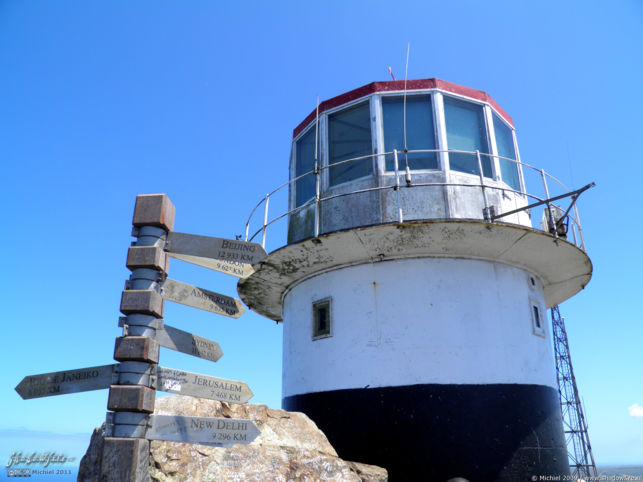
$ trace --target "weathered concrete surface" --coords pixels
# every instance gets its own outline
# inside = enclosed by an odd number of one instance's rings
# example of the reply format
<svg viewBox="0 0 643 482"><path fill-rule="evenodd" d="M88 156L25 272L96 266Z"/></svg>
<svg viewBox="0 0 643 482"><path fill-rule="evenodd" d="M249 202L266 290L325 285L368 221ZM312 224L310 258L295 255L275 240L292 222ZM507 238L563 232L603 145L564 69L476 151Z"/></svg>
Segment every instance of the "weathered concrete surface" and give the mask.
<svg viewBox="0 0 643 482"><path fill-rule="evenodd" d="M583 289L591 278L592 264L587 254L573 244L561 239L556 240L548 233L527 227L497 222L493 223L463 219L450 220L413 221L356 228L323 235L283 247L273 252L259 264L254 265L255 273L239 282L237 288L242 301L253 310L275 321L282 321L284 294L299 282L321 273L344 267L405 258L458 258L488 260L528 270L542 280L547 308L561 303Z"/></svg>
<svg viewBox="0 0 643 482"><path fill-rule="evenodd" d="M150 474L153 481L312 481L388 481L387 470L378 467L346 461L339 458L325 436L308 417L301 413L270 409L266 405L243 404L229 404L217 401L181 396L162 397L156 401L155 414L170 415L220 417L253 420L262 433L250 445L235 445L230 448L213 447L196 444L156 441L150 443ZM100 429L96 429L87 452L81 463L78 481L99 481L103 433Z"/></svg>

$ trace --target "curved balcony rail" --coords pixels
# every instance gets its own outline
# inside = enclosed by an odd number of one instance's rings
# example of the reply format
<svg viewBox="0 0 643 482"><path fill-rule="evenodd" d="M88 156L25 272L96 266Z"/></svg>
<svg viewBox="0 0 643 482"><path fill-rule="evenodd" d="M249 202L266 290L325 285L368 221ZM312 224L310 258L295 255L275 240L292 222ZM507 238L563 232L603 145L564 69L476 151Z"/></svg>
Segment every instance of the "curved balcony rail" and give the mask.
<svg viewBox="0 0 643 482"><path fill-rule="evenodd" d="M508 215L523 211L527 212L534 228L547 232L555 238L564 238L586 252L586 249L576 199L585 190L595 185L592 183L579 190L571 191L559 180L542 170L523 162L500 156L474 151L429 149L431 150L408 150L407 153L465 154L476 156L479 183L429 182L413 183L414 171L409 168L408 161L399 160L401 156L408 159L402 152L395 151L356 157L325 166L316 166L313 170L291 179L265 195L252 210L245 225L245 241L252 241L261 234L261 243L265 247L268 228L286 217L297 213L314 205L314 237L320 235L320 206L325 202L336 198L374 191L394 190L397 194L397 222L404 222L404 214L400 200L400 190L431 186L440 187L460 187L478 190L484 207L484 221L492 223ZM394 170L385 174L394 176L394 183L390 185L382 185L322 196L321 187L323 171L343 165L376 158L385 158L393 155ZM511 162L522 167L521 178L524 191L514 189L503 183L483 177L482 157ZM309 176L315 176L315 196L301 205L281 212L274 217L270 217L271 200L278 195L285 193L287 206L290 206L290 189L297 182ZM498 212L488 203L487 194L494 190L519 195L530 202L523 207L505 212ZM263 219L259 227L251 233L250 229L254 219L262 213ZM434 172L445 172L437 168ZM534 189L528 191L527 184ZM457 171L450 171L456 174L463 174ZM542 216L534 215L542 212Z"/></svg>

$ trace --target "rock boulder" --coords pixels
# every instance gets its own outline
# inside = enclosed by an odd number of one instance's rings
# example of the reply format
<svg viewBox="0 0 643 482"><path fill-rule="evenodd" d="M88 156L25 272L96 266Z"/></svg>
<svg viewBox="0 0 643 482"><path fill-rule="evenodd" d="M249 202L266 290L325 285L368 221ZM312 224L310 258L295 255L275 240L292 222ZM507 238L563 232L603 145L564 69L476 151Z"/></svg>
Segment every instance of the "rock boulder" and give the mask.
<svg viewBox="0 0 643 482"><path fill-rule="evenodd" d="M152 441L150 445L150 474L153 481L319 481L388 481L387 470L375 466L345 461L340 458L325 436L305 414L269 408L265 405L245 404L234 404L183 396L168 396L156 400L155 414L245 419L251 419L262 433L249 445L235 445L228 448L160 441ZM78 481L99 481L104 428L95 430L88 449L80 464Z"/></svg>

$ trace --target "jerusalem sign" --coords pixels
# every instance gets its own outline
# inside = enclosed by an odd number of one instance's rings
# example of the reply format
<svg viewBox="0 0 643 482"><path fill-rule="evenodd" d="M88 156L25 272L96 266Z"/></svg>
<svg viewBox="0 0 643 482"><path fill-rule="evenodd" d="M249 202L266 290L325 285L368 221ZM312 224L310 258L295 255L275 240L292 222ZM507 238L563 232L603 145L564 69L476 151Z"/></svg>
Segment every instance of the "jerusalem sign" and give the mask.
<svg viewBox="0 0 643 482"><path fill-rule="evenodd" d="M157 390L178 394L235 403L245 403L254 395L248 386L243 382L236 381L225 379L158 366L156 371L157 375Z"/></svg>

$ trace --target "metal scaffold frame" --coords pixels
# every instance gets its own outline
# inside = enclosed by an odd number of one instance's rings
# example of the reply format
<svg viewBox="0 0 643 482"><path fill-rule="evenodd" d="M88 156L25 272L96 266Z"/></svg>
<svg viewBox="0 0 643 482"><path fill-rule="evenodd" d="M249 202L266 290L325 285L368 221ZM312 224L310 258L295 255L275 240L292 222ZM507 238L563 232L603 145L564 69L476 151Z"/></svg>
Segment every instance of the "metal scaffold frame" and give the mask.
<svg viewBox="0 0 643 482"><path fill-rule="evenodd" d="M588 434L588 428L580 398L573 370L564 320L561 316L558 305L551 308L553 340L557 379L563 423L564 427L571 475L580 480L598 476Z"/></svg>

